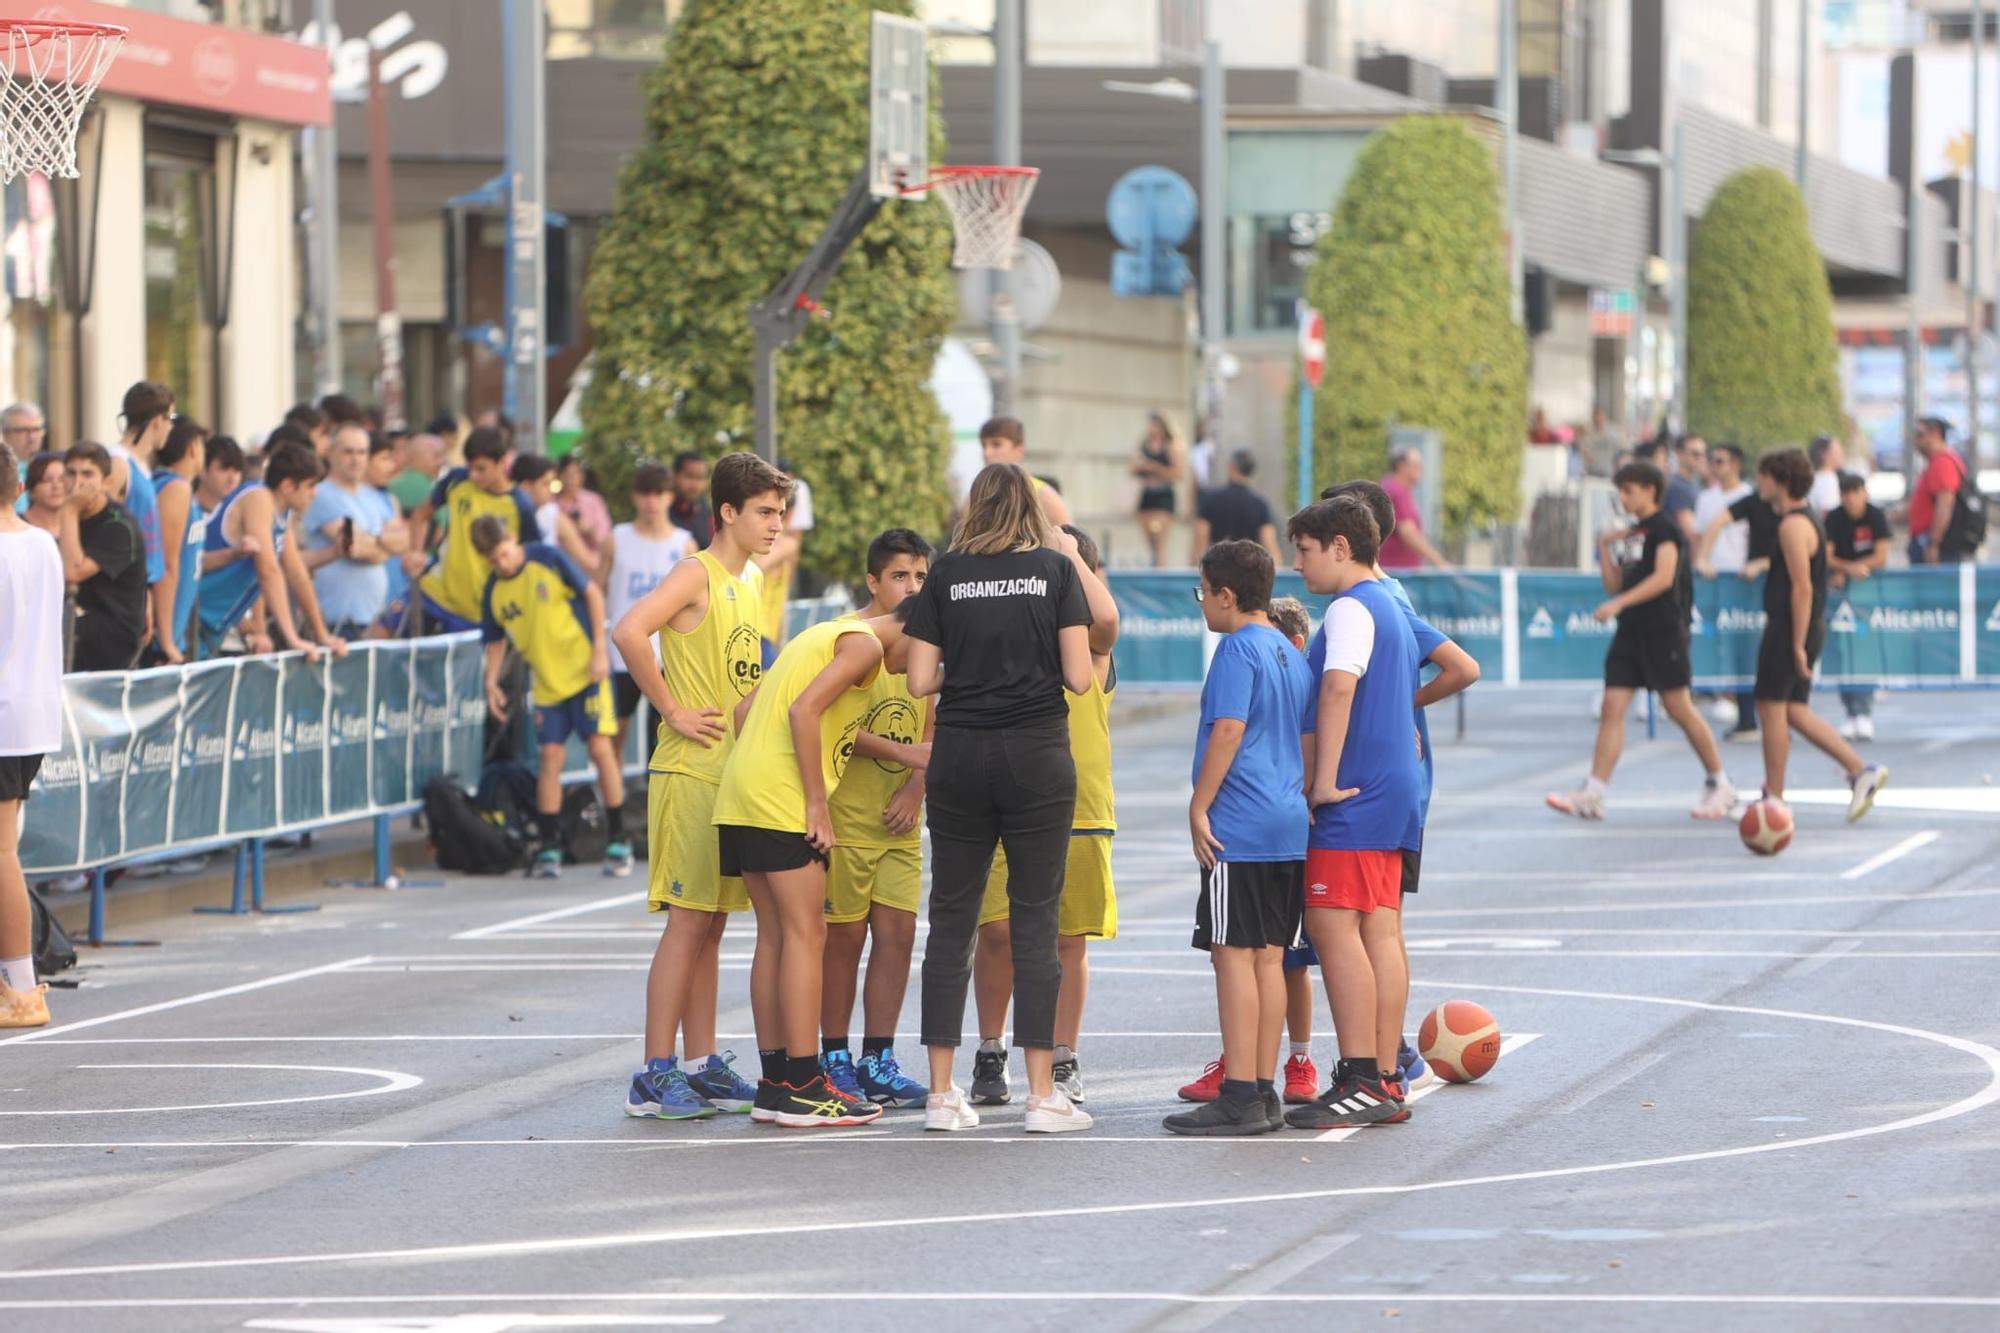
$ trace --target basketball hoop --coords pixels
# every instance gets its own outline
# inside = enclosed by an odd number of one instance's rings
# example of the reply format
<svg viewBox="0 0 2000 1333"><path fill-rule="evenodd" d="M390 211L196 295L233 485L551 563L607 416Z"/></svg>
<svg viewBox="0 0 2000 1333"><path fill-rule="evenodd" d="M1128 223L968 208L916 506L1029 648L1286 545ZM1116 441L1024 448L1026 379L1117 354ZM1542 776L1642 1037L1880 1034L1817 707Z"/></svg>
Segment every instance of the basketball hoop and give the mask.
<svg viewBox="0 0 2000 1333"><path fill-rule="evenodd" d="M941 196L951 213L956 237L952 263L957 268L1010 269L1025 210L1040 173L1037 168L990 166L941 167L928 181L899 190L906 196L933 194Z"/></svg>
<svg viewBox="0 0 2000 1333"><path fill-rule="evenodd" d="M30 173L76 178L76 140L83 111L118 51L127 32L124 27L90 22L0 19L0 180L8 181Z"/></svg>

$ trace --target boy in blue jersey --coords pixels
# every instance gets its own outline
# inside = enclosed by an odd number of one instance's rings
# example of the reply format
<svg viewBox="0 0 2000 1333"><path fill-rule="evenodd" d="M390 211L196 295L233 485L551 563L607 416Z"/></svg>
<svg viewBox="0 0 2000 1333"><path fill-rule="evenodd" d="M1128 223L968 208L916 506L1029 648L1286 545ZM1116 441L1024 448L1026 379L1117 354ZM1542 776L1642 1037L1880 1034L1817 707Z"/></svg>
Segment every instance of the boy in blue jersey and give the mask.
<svg viewBox="0 0 2000 1333"><path fill-rule="evenodd" d="M1211 953L1224 1048L1224 1076L1216 1099L1164 1119L1167 1130L1184 1135L1249 1136L1282 1128L1283 1106L1275 1087L1279 1041L1286 1014L1283 950L1298 938L1308 819L1302 751L1296 740L1310 707L1312 688L1303 659L1267 615L1275 571L1268 551L1252 541L1219 542L1203 555L1198 596L1208 628L1226 636L1215 651L1204 686L1189 816L1193 848L1202 872L1192 945Z"/></svg>
<svg viewBox="0 0 2000 1333"><path fill-rule="evenodd" d="M623 826L624 778L613 742L616 726L609 682L610 670L603 593L562 550L540 543L521 544L500 516L486 514L473 519L466 538L490 569L481 598L488 708L504 724L509 703L499 681L509 641L527 662L532 678L532 700L540 751L533 873L538 879L559 877L563 855L558 822L562 804L561 778L569 736L580 736L599 778L608 823L604 873L621 878L631 873L634 857Z"/></svg>
<svg viewBox="0 0 2000 1333"><path fill-rule="evenodd" d="M1309 591L1334 596L1308 655L1316 698L1303 757L1312 818L1306 867L1305 930L1322 962L1340 1055L1331 1090L1285 1117L1295 1128L1320 1129L1369 1124L1400 1117L1406 1108L1385 1084L1384 1063L1393 1071L1400 1042L1400 999L1408 983L1399 926L1404 850L1416 850L1421 834L1422 761L1414 716L1420 650L1409 618L1375 573L1380 529L1367 503L1353 495L1315 503L1293 516L1288 526Z"/></svg>
<svg viewBox="0 0 2000 1333"><path fill-rule="evenodd" d="M320 645L337 657L346 655L346 642L328 631L292 525L311 507L322 472L321 462L308 446L288 442L266 452L262 480L242 482L209 515L196 602L200 624L200 656L213 657L230 631L243 625L254 608L262 607L243 632L245 644L252 654L287 649L303 651L309 661L317 661ZM300 634L301 624L310 632L310 640Z"/></svg>

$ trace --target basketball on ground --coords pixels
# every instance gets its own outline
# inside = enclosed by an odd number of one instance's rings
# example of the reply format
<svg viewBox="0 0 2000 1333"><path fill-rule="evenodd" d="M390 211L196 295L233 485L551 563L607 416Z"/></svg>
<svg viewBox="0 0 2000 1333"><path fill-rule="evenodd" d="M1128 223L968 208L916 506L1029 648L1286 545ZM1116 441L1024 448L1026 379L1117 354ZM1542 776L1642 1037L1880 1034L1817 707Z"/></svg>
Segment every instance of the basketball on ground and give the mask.
<svg viewBox="0 0 2000 1333"><path fill-rule="evenodd" d="M1502 1038L1497 1021L1484 1007L1470 1001L1452 1000L1437 1007L1424 1018L1418 1034L1419 1049L1424 1059L1441 1078L1449 1082L1462 1083L1474 1081L1489 1072L1499 1058Z"/></svg>
<svg viewBox="0 0 2000 1333"><path fill-rule="evenodd" d="M1792 840L1794 825L1791 813L1783 801L1768 796L1750 804L1739 822L1739 830L1742 841L1752 852L1762 856L1773 856L1784 850Z"/></svg>

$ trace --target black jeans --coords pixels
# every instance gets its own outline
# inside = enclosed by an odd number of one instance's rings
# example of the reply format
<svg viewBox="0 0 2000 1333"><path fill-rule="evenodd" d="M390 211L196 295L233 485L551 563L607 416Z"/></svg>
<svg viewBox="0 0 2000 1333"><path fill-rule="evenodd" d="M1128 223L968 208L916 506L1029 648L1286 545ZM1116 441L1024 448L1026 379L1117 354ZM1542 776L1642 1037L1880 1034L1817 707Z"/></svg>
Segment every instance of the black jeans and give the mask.
<svg viewBox="0 0 2000 1333"><path fill-rule="evenodd" d="M997 843L1006 847L1014 976L1014 1042L1022 1048L1053 1049L1056 1000L1062 973L1056 951L1058 915L1076 799L1076 776L1065 719L1016 729L983 730L938 726L926 781L927 821L933 847L930 928L922 974L922 1044L953 1047L960 1045L979 911Z"/></svg>

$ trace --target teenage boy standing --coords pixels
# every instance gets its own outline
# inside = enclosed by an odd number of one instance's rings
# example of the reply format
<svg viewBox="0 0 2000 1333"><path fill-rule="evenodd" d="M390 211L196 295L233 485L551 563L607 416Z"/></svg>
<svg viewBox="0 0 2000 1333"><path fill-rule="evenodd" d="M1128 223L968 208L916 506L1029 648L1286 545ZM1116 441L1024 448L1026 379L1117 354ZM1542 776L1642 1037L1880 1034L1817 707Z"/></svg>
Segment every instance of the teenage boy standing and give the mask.
<svg viewBox="0 0 2000 1333"><path fill-rule="evenodd" d="M558 878L563 860L559 823L562 801L561 778L569 736L579 735L598 774L608 823L604 872L618 878L631 874L634 857L623 827L624 788L622 766L611 740L613 730L603 594L562 551L541 543L522 546L496 515L483 515L473 521L468 537L491 569L482 599L482 627L485 646L485 690L489 708L503 724L508 716L507 695L500 682L509 641L529 666L539 757L533 874L539 878Z"/></svg>
<svg viewBox="0 0 2000 1333"><path fill-rule="evenodd" d="M1864 477L1844 471L1839 478L1839 505L1823 517L1824 532L1830 547L1830 586L1840 589L1855 581L1865 580L1888 565L1891 531L1886 513L1870 502ZM1875 690L1870 685L1843 684L1839 693L1847 716L1839 734L1848 740L1872 740L1876 737L1872 709Z"/></svg>
<svg viewBox="0 0 2000 1333"><path fill-rule="evenodd" d="M346 654L346 642L328 632L293 527L312 506L323 467L319 458L307 445L287 443L267 452L261 480L241 482L209 516L203 559L204 572L197 593L202 658L214 657L225 637L261 599L266 626L245 634L252 652L296 648L315 661L321 643L337 656ZM300 620L311 631L311 641L298 632Z"/></svg>
<svg viewBox="0 0 2000 1333"><path fill-rule="evenodd" d="M1693 592L1685 536L1661 504L1666 479L1651 463L1629 463L1613 476L1623 507L1637 520L1633 528L1607 531L1600 538L1600 573L1609 598L1593 612L1599 622L1616 619L1617 629L1606 656L1604 694L1591 774L1580 789L1546 796L1549 808L1589 820L1603 818L1606 790L1623 748L1626 712L1638 690L1656 691L1668 716L1682 729L1706 773L1705 787L1690 815L1697 819L1726 819L1735 803L1735 791L1726 776L1714 736L1692 701L1689 617Z"/></svg>
<svg viewBox="0 0 2000 1333"><path fill-rule="evenodd" d="M1284 1112L1275 1085L1279 1042L1288 1009L1283 954L1298 938L1309 818L1305 803L1302 747L1296 742L1311 705L1312 685L1305 662L1267 615L1275 573L1268 551L1254 541L1236 540L1215 544L1202 556L1198 597L1208 629L1226 636L1217 647L1204 684L1189 817L1193 849L1202 871L1192 946L1209 952L1215 975L1225 1074L1216 1099L1164 1119L1165 1129L1183 1135L1251 1136L1282 1128Z"/></svg>
<svg viewBox="0 0 2000 1333"><path fill-rule="evenodd" d="M1414 722L1419 654L1412 626L1374 571L1380 531L1368 503L1356 496L1341 496L1300 510L1288 526L1309 591L1334 596L1313 647L1322 660L1310 663L1316 697L1304 778L1313 816L1306 861L1305 931L1321 961L1341 1057L1330 1089L1313 1103L1291 1109L1286 1118L1297 1129L1322 1129L1374 1123L1404 1114L1405 1108L1383 1081L1396 1067L1402 1016L1396 1006L1408 982L1399 923L1404 850L1420 846L1422 778Z"/></svg>
<svg viewBox="0 0 2000 1333"><path fill-rule="evenodd" d="M714 820L716 795L735 734L726 715L754 690L762 673L761 586L751 567L751 555L767 551L783 531L790 483L755 455L736 452L717 461L712 486L716 531L709 547L681 563L622 617L611 634L634 681L661 718L659 740L648 767L649 909L667 916L646 985L645 1068L632 1079L625 1114L671 1119L750 1110L755 1091L716 1049L718 948L729 915L751 905L740 876L722 876ZM681 1037L690 1074L675 1059L677 1033Z"/></svg>
<svg viewBox="0 0 2000 1333"><path fill-rule="evenodd" d="M882 670L870 686L850 760L829 805L835 835L825 891L826 936L820 1021L822 1058L829 1081L844 1092L895 1108L923 1105L929 1089L903 1072L894 1053L894 1037L910 971L923 878L922 817L933 720L929 702L910 695L906 674ZM846 619L872 620L893 614L923 588L933 548L912 529L890 529L870 542L865 577L870 599L866 607ZM853 1059L849 1034L864 943L870 950L863 1000L864 1033L861 1059Z"/></svg>
<svg viewBox="0 0 2000 1333"><path fill-rule="evenodd" d="M673 491L672 475L660 463L648 461L637 465L632 478L633 521L614 526L598 572L606 591L607 615L615 625L636 603L658 586L681 560L693 554L696 546L689 532L670 523L667 515ZM614 641L610 650L614 708L617 721L616 752L624 760L628 730L642 695Z"/></svg>
<svg viewBox="0 0 2000 1333"><path fill-rule="evenodd" d="M65 580L76 587L76 618L71 669L80 672L127 670L135 666L148 625L146 551L141 531L129 513L108 495L112 460L104 446L84 440L71 446L64 457L72 491L61 516L60 548Z"/></svg>

